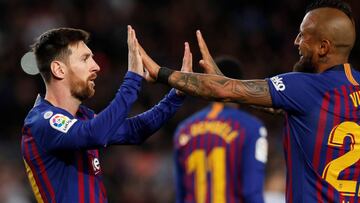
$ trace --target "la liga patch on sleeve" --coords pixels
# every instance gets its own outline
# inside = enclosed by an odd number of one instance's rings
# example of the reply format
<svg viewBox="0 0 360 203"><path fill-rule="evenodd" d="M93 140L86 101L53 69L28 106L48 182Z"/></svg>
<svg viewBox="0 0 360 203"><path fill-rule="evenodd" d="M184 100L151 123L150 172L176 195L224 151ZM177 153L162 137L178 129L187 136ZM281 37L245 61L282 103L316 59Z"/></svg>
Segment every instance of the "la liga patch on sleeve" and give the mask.
<svg viewBox="0 0 360 203"><path fill-rule="evenodd" d="M67 133L68 131L77 120L78 119L71 119L68 117L62 114L56 114L49 119L50 126L56 130L60 131L64 133Z"/></svg>

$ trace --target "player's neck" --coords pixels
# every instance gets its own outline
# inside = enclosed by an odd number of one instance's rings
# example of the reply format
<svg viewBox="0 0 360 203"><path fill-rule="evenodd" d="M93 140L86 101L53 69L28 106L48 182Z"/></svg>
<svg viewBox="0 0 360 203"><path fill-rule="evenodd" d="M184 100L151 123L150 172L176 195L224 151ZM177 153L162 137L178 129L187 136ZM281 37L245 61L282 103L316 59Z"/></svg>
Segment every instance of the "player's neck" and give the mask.
<svg viewBox="0 0 360 203"><path fill-rule="evenodd" d="M53 105L59 108L61 108L67 111L73 115L75 116L76 113L81 103L78 99L74 98L71 94L70 89L62 87L55 85L46 85L46 90L45 99L51 103Z"/></svg>
<svg viewBox="0 0 360 203"><path fill-rule="evenodd" d="M325 63L322 63L318 64L317 72L320 73L321 73L327 70L328 69L333 67L337 65L348 63L348 57L340 56L334 57L336 56L332 57L330 58L332 59L328 59Z"/></svg>

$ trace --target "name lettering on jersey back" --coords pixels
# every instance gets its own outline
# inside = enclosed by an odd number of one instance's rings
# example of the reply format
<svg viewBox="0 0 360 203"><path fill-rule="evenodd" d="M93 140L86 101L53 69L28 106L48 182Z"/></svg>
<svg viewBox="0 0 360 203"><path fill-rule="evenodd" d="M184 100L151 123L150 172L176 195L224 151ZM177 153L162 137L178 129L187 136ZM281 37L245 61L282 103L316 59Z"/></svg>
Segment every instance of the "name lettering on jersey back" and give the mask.
<svg viewBox="0 0 360 203"><path fill-rule="evenodd" d="M190 134L194 137L208 133L211 133L218 136L222 138L225 142L230 143L238 136L238 132L237 131L232 129L232 128L228 123L220 121L202 121L191 125L190 130Z"/></svg>
<svg viewBox="0 0 360 203"><path fill-rule="evenodd" d="M357 108L360 104L360 91L356 91L358 92L354 92L350 94L349 93L349 97L350 97L352 102L353 102L354 107Z"/></svg>

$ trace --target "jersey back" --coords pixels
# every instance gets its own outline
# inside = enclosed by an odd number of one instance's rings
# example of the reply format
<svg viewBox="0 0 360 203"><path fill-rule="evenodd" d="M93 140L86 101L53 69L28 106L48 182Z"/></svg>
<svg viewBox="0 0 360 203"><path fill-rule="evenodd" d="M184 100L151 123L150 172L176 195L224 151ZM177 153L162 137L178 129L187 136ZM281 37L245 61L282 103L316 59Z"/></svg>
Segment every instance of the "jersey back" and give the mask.
<svg viewBox="0 0 360 203"><path fill-rule="evenodd" d="M264 167L267 157L267 151L266 130L261 122L254 117L246 113L233 108L225 107L223 104L215 103L188 118L179 125L174 136L175 155L177 182L177 202L196 203L207 203L244 202L247 198L259 202L263 202L263 189Z"/></svg>

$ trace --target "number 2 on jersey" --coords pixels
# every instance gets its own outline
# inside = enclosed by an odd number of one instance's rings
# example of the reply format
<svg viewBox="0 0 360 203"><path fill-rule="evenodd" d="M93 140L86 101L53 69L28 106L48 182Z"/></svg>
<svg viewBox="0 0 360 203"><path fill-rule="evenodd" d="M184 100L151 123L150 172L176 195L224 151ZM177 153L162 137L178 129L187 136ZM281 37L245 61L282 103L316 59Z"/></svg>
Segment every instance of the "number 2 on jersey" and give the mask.
<svg viewBox="0 0 360 203"><path fill-rule="evenodd" d="M226 169L225 171L226 163L226 152L224 148L220 147L216 147L210 151L207 157L205 150L200 149L196 150L190 154L187 160L187 174L191 174L194 173L195 180L194 183L196 203L205 203L206 199L207 191L207 183L208 185L207 176L207 172L210 172L211 178L211 195L212 203L226 203L225 192L226 183L225 185L226 176Z"/></svg>
<svg viewBox="0 0 360 203"><path fill-rule="evenodd" d="M338 178L341 172L352 165L356 163L360 158L360 126L354 122L346 121L334 127L331 132L328 141L328 146L338 147L342 147L344 143L344 138L348 136L351 140L351 150L338 158L333 160L327 164L323 172L322 177L344 196L354 196L356 192L357 181L353 180L339 180Z"/></svg>

